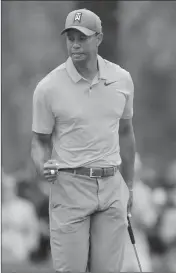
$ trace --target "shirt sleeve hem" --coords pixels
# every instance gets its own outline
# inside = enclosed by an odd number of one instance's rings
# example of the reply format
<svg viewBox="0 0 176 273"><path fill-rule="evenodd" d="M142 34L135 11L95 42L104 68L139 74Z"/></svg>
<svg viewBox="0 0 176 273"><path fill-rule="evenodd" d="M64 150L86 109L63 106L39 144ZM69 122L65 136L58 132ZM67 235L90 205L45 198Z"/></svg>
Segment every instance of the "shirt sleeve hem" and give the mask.
<svg viewBox="0 0 176 273"><path fill-rule="evenodd" d="M40 129L32 128L32 131L36 133L46 134L50 134L53 132L51 130L47 129Z"/></svg>
<svg viewBox="0 0 176 273"><path fill-rule="evenodd" d="M130 119L134 116L132 115L128 116L122 116L121 119Z"/></svg>

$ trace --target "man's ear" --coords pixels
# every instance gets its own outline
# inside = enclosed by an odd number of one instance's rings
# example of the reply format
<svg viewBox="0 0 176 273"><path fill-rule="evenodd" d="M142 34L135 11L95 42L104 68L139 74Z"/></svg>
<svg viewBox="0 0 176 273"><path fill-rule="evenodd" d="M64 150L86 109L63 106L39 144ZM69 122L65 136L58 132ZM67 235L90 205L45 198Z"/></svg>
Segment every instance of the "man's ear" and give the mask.
<svg viewBox="0 0 176 273"><path fill-rule="evenodd" d="M97 36L97 47L102 43L103 39L103 33L99 33Z"/></svg>

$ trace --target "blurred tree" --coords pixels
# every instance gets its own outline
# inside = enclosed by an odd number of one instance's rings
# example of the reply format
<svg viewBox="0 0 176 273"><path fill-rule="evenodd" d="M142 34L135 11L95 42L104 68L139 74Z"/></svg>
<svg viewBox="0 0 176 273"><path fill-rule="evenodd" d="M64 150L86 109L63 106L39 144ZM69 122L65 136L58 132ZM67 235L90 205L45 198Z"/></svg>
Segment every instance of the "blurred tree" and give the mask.
<svg viewBox="0 0 176 273"><path fill-rule="evenodd" d="M176 153L176 109L175 105L176 97L175 87L176 83L176 18L176 2L168 1L164 2L160 1L133 1L129 2L121 1L119 3L118 17L120 22L118 35L119 63L131 73L135 86L135 93L134 108L135 112L134 119L138 150L142 155L143 158L155 158L160 167L167 166L168 162L174 158Z"/></svg>
<svg viewBox="0 0 176 273"><path fill-rule="evenodd" d="M19 168L23 169L28 168L28 163L31 167L30 158L31 124L32 124L32 100L33 92L37 83L49 72L61 63L65 61L66 53L63 47L63 40L60 36L60 32L64 28L65 18L69 12L73 9L74 3L70 1L49 3L44 1L7 1L2 2L2 103L2 164L6 172L12 172Z"/></svg>

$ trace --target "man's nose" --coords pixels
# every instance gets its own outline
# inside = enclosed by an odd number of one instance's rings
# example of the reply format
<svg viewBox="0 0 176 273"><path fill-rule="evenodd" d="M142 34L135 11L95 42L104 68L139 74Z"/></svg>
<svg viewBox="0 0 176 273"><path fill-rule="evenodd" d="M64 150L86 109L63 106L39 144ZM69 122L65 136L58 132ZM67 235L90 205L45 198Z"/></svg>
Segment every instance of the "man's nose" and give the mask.
<svg viewBox="0 0 176 273"><path fill-rule="evenodd" d="M74 41L73 46L73 48L80 48L80 45L78 41Z"/></svg>

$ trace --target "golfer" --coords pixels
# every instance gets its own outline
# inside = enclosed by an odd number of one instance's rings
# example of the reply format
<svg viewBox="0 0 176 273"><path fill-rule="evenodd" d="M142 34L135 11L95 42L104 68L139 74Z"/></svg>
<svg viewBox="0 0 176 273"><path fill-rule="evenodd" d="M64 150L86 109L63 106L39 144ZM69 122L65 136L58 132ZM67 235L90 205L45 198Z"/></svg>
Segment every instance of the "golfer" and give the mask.
<svg viewBox="0 0 176 273"><path fill-rule="evenodd" d="M135 144L132 122L133 110L133 95L134 91L133 84L130 74L119 66L102 58L98 53L98 49L103 40L101 21L97 15L86 9L81 9L70 12L66 19L65 28L62 32L65 37L69 57L66 62L57 67L41 80L34 91L33 102L33 124L32 157L39 172L43 174L50 183L50 202L49 206L51 251L55 272L87 272L120 272L123 261L125 242L127 234L127 207L130 213L132 203Z"/></svg>

